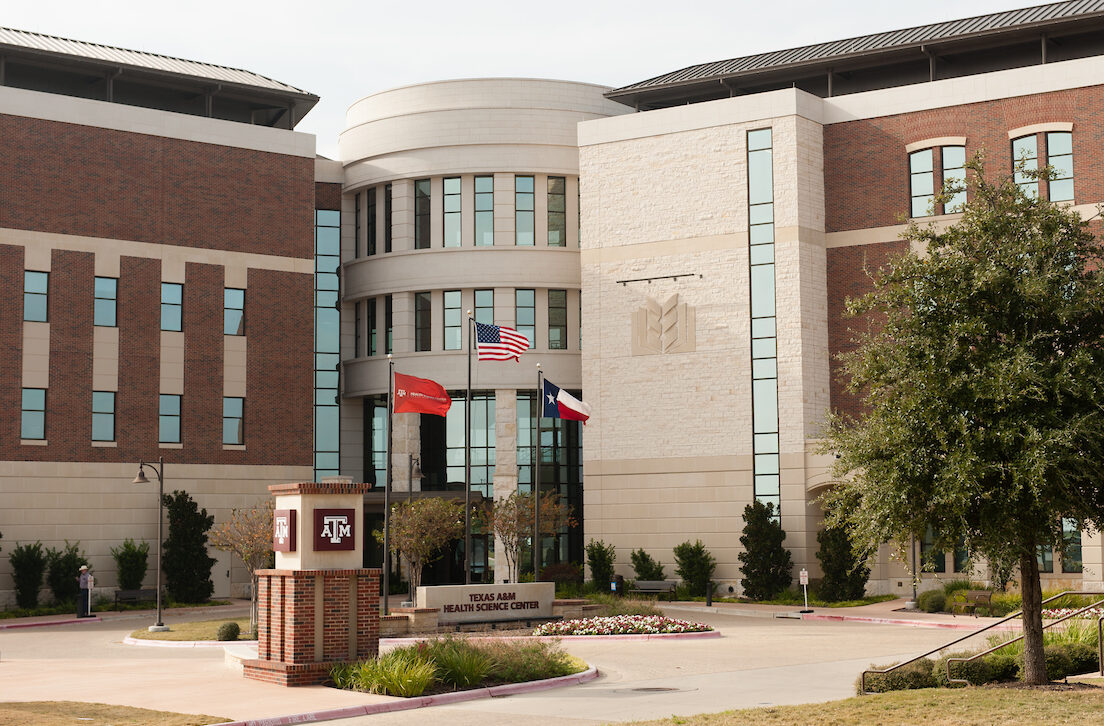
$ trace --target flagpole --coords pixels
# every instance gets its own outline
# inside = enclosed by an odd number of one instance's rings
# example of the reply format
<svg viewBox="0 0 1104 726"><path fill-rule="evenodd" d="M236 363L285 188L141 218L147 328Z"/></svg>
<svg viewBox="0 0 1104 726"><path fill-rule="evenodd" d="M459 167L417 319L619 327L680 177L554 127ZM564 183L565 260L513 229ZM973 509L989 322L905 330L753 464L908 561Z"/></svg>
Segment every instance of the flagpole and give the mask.
<svg viewBox="0 0 1104 726"><path fill-rule="evenodd" d="M538 381L537 391L538 395L538 405L534 422L535 436L533 471L534 517L533 556L534 582L539 582L539 574L541 557L540 552L541 547L540 532L540 487L541 453L540 429L544 406L543 393L543 373L540 363L537 363Z"/></svg>
<svg viewBox="0 0 1104 726"><path fill-rule="evenodd" d="M389 373L388 382L388 412L386 437L387 441L386 454L386 472L384 494L384 549L382 585L383 595L383 615L389 615L389 581L391 561L391 556L389 544L390 526L390 493L392 481L392 446L393 414L394 405L393 398L394 364L390 352L387 356Z"/></svg>
<svg viewBox="0 0 1104 726"><path fill-rule="evenodd" d="M465 501L464 524L464 556L465 584L471 584L471 448L471 409L472 353L474 333L474 320L471 310L468 310L468 345L467 368L467 384L465 400Z"/></svg>

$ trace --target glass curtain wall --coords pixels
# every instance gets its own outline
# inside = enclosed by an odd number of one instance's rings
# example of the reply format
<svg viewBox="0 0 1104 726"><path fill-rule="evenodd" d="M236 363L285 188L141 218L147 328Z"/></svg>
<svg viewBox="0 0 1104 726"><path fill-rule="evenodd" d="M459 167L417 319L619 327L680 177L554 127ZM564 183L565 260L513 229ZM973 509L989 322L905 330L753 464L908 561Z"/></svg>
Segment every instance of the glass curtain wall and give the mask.
<svg viewBox="0 0 1104 726"><path fill-rule="evenodd" d="M315 480L339 474L339 421L338 388L340 348L340 314L337 308L338 292L338 269L340 262L340 211L316 210L315 231L316 255L315 295L314 448L314 464Z"/></svg>

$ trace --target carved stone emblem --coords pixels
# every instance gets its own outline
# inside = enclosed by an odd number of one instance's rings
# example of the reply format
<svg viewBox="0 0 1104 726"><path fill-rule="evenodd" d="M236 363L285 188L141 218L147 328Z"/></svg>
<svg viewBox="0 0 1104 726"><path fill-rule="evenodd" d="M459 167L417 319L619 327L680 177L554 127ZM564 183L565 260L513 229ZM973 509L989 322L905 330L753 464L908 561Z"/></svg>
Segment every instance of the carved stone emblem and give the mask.
<svg viewBox="0 0 1104 726"><path fill-rule="evenodd" d="M646 298L645 306L632 314L632 355L649 355L667 353L692 352L696 349L695 338L694 308L685 303L680 303L677 292L661 304L651 297Z"/></svg>

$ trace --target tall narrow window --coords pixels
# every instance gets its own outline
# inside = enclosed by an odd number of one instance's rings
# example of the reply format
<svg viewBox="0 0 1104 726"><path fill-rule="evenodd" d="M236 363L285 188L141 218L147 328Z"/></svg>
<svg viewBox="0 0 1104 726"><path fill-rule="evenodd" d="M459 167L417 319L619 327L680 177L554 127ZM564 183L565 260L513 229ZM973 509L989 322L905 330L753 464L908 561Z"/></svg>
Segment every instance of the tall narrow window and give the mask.
<svg viewBox="0 0 1104 726"><path fill-rule="evenodd" d="M933 150L929 148L909 153L910 181L910 213L912 217L924 217L933 214L934 191Z"/></svg>
<svg viewBox="0 0 1104 726"><path fill-rule="evenodd" d="M115 431L115 392L107 391L93 391L92 396L92 441L114 441L116 436Z"/></svg>
<svg viewBox="0 0 1104 726"><path fill-rule="evenodd" d="M952 184L960 188L960 191L956 192L947 199L944 204L944 213L950 214L962 211L967 201L966 188L965 159L965 146L945 146L941 148L942 164L942 182L944 186Z"/></svg>
<svg viewBox="0 0 1104 726"><path fill-rule="evenodd" d="M516 289L515 294L515 314L516 330L528 337L530 349L535 346L535 291L531 289Z"/></svg>
<svg viewBox="0 0 1104 726"><path fill-rule="evenodd" d="M385 298L384 323L385 333L385 353L393 353L393 300L391 295L387 295Z"/></svg>
<svg viewBox="0 0 1104 726"><path fill-rule="evenodd" d="M1072 146L1072 134L1068 132L1048 132L1046 136L1047 142L1047 164L1053 168L1056 176L1049 183L1049 200L1054 201L1074 201Z"/></svg>
<svg viewBox="0 0 1104 726"><path fill-rule="evenodd" d="M361 231L362 227L361 220L361 195L359 192L354 195L355 204L354 215L354 258L359 258L361 255Z"/></svg>
<svg viewBox="0 0 1104 726"><path fill-rule="evenodd" d="M49 273L34 271L24 271L24 293L23 298L24 310L23 321L48 322L48 281Z"/></svg>
<svg viewBox="0 0 1104 726"><path fill-rule="evenodd" d="M387 404L386 395L380 396L368 396L364 400L365 446L366 450L365 459L365 480L380 488L386 484L387 440Z"/></svg>
<svg viewBox="0 0 1104 726"><path fill-rule="evenodd" d="M457 177L443 178L443 247L460 247L462 238L461 215L461 179Z"/></svg>
<svg viewBox="0 0 1104 726"><path fill-rule="evenodd" d="M415 296L415 352L422 352L432 350L431 337L431 292L417 292Z"/></svg>
<svg viewBox="0 0 1104 726"><path fill-rule="evenodd" d="M117 327L117 278L95 277L94 284L94 300L93 321L95 326L108 327Z"/></svg>
<svg viewBox="0 0 1104 726"><path fill-rule="evenodd" d="M244 399L240 397L223 397L223 425L222 444L227 445L243 445L243 417Z"/></svg>
<svg viewBox="0 0 1104 726"><path fill-rule="evenodd" d="M1026 173L1038 169L1038 153L1037 138L1035 134L1012 140L1012 159L1015 181L1028 196L1033 198L1038 196L1038 180L1031 177Z"/></svg>
<svg viewBox="0 0 1104 726"><path fill-rule="evenodd" d="M1063 528L1064 550L1062 556L1062 573L1079 573L1083 572L1082 547L1082 536L1075 520L1063 519Z"/></svg>
<svg viewBox="0 0 1104 726"><path fill-rule="evenodd" d="M392 250L392 241L393 237L392 224L393 213L392 190L392 184L389 183L384 186L384 252L389 254Z"/></svg>
<svg viewBox="0 0 1104 726"><path fill-rule="evenodd" d="M934 544L934 534L933 529L929 526L920 542L920 555L922 567L926 570L938 573L946 573L946 555L944 551L935 549Z"/></svg>
<svg viewBox="0 0 1104 726"><path fill-rule="evenodd" d="M181 443L181 396L177 394L161 394L159 398L159 443Z"/></svg>
<svg viewBox="0 0 1104 726"><path fill-rule="evenodd" d="M533 246L535 242L534 231L535 227L534 218L534 176L515 176L515 244L519 246Z"/></svg>
<svg viewBox="0 0 1104 726"><path fill-rule="evenodd" d="M1037 549L1037 561L1040 573L1053 573L1054 569L1053 564L1053 547L1050 545L1040 545Z"/></svg>
<svg viewBox="0 0 1104 726"><path fill-rule="evenodd" d="M444 350L460 350L462 346L462 331L463 319L461 307L461 293L458 289L453 291L445 291L443 295L444 307Z"/></svg>
<svg viewBox="0 0 1104 726"><path fill-rule="evenodd" d="M474 245L479 246L492 246L494 242L494 211L493 176L476 176L474 180L475 190L475 238Z"/></svg>
<svg viewBox="0 0 1104 726"><path fill-rule="evenodd" d="M567 295L566 290L548 290L548 347L552 350L562 350L567 348Z"/></svg>
<svg viewBox="0 0 1104 726"><path fill-rule="evenodd" d="M224 335L244 336L244 305L245 289L225 288L224 293Z"/></svg>
<svg viewBox="0 0 1104 726"><path fill-rule="evenodd" d="M160 307L161 317L161 331L182 331L182 283L162 283L161 285L161 303Z"/></svg>
<svg viewBox="0 0 1104 726"><path fill-rule="evenodd" d="M494 324L494 293L492 289L474 290L475 305L474 314L475 321L486 324Z"/></svg>
<svg viewBox="0 0 1104 726"><path fill-rule="evenodd" d="M22 388L21 438L29 440L40 440L45 439L45 417L46 389L36 388Z"/></svg>
<svg viewBox="0 0 1104 726"><path fill-rule="evenodd" d="M367 190L366 195L366 205L367 209L366 216L366 250L367 256L372 256L376 254L377 250L377 219L376 196L376 188L374 187Z"/></svg>
<svg viewBox="0 0 1104 726"><path fill-rule="evenodd" d="M377 314L376 299L374 298L366 301L367 313L367 356L375 356L378 351L378 337Z"/></svg>
<svg viewBox="0 0 1104 726"><path fill-rule="evenodd" d="M428 178L414 181L414 249L426 249L430 248L431 226L431 182Z"/></svg>
<svg viewBox="0 0 1104 726"><path fill-rule="evenodd" d="M314 476L318 482L322 477L335 476L340 472L339 451L340 421L339 409L340 313L338 309L340 250L340 213L334 210L316 210L315 219L316 271L314 322L314 385L313 428Z"/></svg>
<svg viewBox="0 0 1104 726"><path fill-rule="evenodd" d="M547 182L548 246L562 247L566 245L566 177L553 177L549 176Z"/></svg>
<svg viewBox="0 0 1104 726"><path fill-rule="evenodd" d="M353 357L357 358L361 357L362 349L362 302L359 301L354 304L354 340Z"/></svg>

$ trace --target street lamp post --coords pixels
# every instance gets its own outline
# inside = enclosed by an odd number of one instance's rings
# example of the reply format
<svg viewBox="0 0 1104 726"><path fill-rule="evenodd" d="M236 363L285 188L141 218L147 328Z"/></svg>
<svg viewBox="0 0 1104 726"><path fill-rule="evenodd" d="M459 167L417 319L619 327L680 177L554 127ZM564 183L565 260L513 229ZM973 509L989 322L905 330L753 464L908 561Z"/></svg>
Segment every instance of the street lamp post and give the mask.
<svg viewBox="0 0 1104 726"><path fill-rule="evenodd" d="M149 632L162 632L170 630L162 621L162 589L161 585L162 569L163 516L164 462L163 457L159 457L157 466L140 461L139 470L132 484L146 484L150 483L144 472L144 467L149 466L157 476L158 484L158 514L156 592L157 616L156 624L148 627Z"/></svg>

